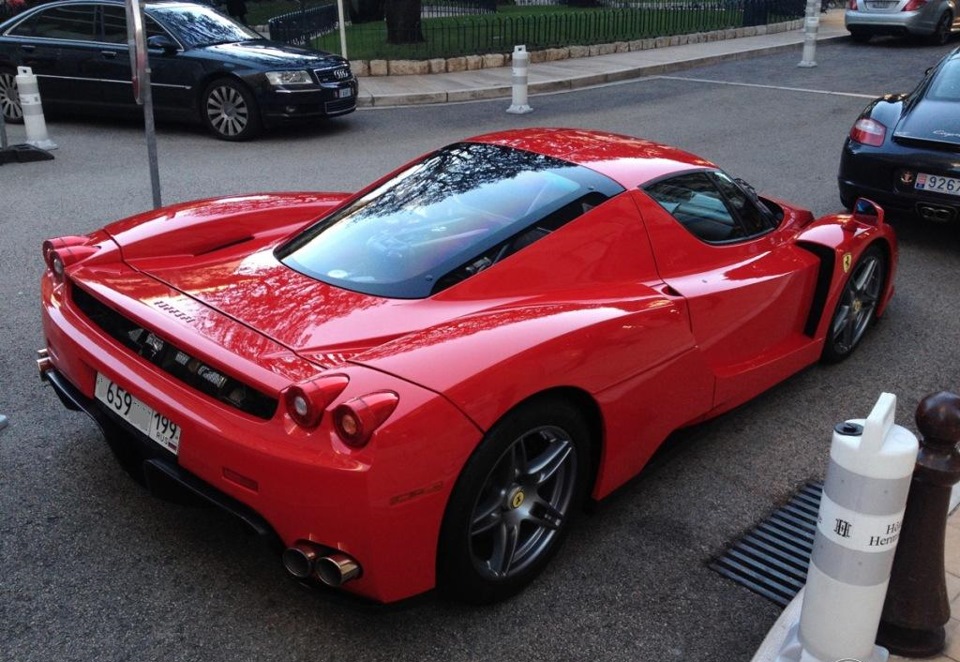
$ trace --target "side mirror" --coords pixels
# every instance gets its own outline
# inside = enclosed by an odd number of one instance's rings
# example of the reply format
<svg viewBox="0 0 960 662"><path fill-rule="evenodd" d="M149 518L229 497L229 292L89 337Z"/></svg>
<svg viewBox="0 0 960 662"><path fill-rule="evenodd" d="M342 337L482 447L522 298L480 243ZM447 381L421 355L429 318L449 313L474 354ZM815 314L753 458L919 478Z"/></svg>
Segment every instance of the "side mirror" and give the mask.
<svg viewBox="0 0 960 662"><path fill-rule="evenodd" d="M884 212L882 208L872 201L866 198L858 198L854 205L852 216L852 220L871 225L881 225L884 221Z"/></svg>
<svg viewBox="0 0 960 662"><path fill-rule="evenodd" d="M176 43L169 37L165 35L154 35L147 38L147 48L150 50L158 50L163 51L166 55L177 51L178 47Z"/></svg>

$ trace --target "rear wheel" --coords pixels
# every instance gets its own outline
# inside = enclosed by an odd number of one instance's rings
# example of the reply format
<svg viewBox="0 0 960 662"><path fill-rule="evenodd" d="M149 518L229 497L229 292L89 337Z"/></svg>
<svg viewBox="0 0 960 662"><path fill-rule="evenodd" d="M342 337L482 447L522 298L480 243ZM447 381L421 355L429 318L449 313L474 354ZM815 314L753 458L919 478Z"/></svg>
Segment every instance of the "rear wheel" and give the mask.
<svg viewBox="0 0 960 662"><path fill-rule="evenodd" d="M11 123L23 123L23 112L19 97L14 73L4 70L0 70L0 111L3 115L5 121Z"/></svg>
<svg viewBox="0 0 960 662"><path fill-rule="evenodd" d="M841 361L848 357L861 341L866 331L874 321L883 291L886 275L886 259L882 250L875 245L866 250L853 268L842 292L828 329L822 357L824 361L833 363Z"/></svg>
<svg viewBox="0 0 960 662"><path fill-rule="evenodd" d="M261 125L259 110L251 92L241 83L229 78L214 80L205 90L201 100L202 119L209 130L218 138L229 141L242 141L251 139L260 133Z"/></svg>
<svg viewBox="0 0 960 662"><path fill-rule="evenodd" d="M489 603L504 599L520 591L540 573L559 548L568 531L570 520L581 504L587 480L589 460L589 431L580 414L563 400L550 398L532 401L511 412L493 427L469 460L457 482L445 513L438 549L437 578L440 591L453 599L476 604Z"/></svg>
<svg viewBox="0 0 960 662"><path fill-rule="evenodd" d="M930 40L933 44L940 45L946 44L950 37L953 20L953 16L949 11L945 11L941 16L934 31L930 37Z"/></svg>

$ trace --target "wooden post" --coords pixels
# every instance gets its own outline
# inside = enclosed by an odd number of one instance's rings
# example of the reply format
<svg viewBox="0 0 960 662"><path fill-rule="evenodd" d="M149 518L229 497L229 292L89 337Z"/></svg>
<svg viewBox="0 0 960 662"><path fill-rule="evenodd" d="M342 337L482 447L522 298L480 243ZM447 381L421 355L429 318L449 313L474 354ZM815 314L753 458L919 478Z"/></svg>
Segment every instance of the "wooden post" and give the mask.
<svg viewBox="0 0 960 662"><path fill-rule="evenodd" d="M933 656L943 651L945 643L944 625L950 620L950 609L946 588L944 554L946 527L951 489L960 479L960 396L946 391L926 396L916 410L916 425L921 435L919 455L913 477L878 634L877 643L895 654L908 657L924 657Z"/></svg>

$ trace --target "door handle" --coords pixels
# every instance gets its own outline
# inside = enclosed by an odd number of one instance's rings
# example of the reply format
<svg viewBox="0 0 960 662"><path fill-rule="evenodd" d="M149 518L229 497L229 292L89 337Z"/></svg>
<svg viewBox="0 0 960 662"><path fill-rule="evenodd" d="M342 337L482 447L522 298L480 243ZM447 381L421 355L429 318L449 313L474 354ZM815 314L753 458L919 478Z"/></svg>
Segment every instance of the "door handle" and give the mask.
<svg viewBox="0 0 960 662"><path fill-rule="evenodd" d="M117 51L111 50L101 50L100 52L103 57L109 59L114 59L117 55Z"/></svg>
<svg viewBox="0 0 960 662"><path fill-rule="evenodd" d="M26 52L28 53L32 53L35 51L36 47L35 45L29 44L21 44L20 46L21 50Z"/></svg>

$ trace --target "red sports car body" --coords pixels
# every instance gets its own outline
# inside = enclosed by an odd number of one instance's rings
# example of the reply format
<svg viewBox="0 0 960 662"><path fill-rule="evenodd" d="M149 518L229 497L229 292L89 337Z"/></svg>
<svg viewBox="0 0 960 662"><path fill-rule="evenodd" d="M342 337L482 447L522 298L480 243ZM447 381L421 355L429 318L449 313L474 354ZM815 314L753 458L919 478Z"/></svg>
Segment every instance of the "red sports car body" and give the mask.
<svg viewBox="0 0 960 662"><path fill-rule="evenodd" d="M897 259L896 239L877 207L862 200L854 213L814 219L810 212L757 195L704 159L647 140L579 130L539 129L484 135L432 152L355 194L260 194L179 204L119 221L86 236L57 238L44 243L42 374L67 406L93 416L125 469L159 494L184 490L213 502L283 542L287 570L384 603L439 587L456 598L478 602L502 599L530 582L557 549L579 499L603 497L638 473L670 432L727 411L821 358L838 361L849 354L892 295Z"/></svg>

